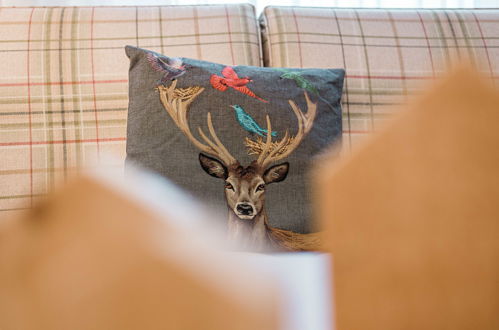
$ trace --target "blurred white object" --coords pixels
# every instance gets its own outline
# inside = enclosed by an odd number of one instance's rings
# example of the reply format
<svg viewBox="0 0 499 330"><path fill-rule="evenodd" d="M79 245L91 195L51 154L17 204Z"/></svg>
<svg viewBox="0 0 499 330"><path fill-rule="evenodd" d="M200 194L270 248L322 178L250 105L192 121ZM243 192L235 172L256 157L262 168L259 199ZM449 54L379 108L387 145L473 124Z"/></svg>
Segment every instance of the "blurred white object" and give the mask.
<svg viewBox="0 0 499 330"><path fill-rule="evenodd" d="M283 330L329 330L334 328L333 301L331 295L332 274L330 274L331 264L331 255L323 253L299 252L297 253L285 253L268 255L260 254L247 254L243 257L254 264L256 268L273 273L279 284L283 302L282 310L283 312L281 321L283 326Z"/></svg>

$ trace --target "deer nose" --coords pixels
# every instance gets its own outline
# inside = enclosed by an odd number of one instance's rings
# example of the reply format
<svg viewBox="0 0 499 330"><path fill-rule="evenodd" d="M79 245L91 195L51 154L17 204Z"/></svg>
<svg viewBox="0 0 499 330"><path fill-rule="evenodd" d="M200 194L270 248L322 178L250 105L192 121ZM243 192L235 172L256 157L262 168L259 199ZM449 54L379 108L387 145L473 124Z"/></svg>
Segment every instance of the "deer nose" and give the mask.
<svg viewBox="0 0 499 330"><path fill-rule="evenodd" d="M253 207L251 204L245 203L238 203L236 207L237 212L242 215L251 216L253 213Z"/></svg>

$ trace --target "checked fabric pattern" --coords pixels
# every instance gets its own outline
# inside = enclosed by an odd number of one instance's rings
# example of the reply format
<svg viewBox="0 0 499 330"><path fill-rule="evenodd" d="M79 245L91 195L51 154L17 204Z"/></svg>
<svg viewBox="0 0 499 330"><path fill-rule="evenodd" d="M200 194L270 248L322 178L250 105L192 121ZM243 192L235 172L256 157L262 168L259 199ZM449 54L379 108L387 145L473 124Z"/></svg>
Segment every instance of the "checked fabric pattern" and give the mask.
<svg viewBox="0 0 499 330"><path fill-rule="evenodd" d="M393 106L405 102L408 95L417 93L425 82L447 69L452 62L462 57L469 57L479 69L490 75L497 82L499 78L499 10L398 10L267 7L260 18L263 34L264 65L273 67L324 68L346 68L343 102L343 149L347 151L355 148L363 137L374 130L393 113Z"/></svg>
<svg viewBox="0 0 499 330"><path fill-rule="evenodd" d="M182 56L222 63L260 66L259 32L253 6L248 5L215 6L114 7L0 8L0 217L30 206L34 200L44 195L58 183L66 179L83 167L89 167L104 154L113 153L117 158L110 162L101 160L100 164L122 171L125 154L126 121L128 101L128 73L129 61L124 52L124 45L136 45L173 56Z"/></svg>

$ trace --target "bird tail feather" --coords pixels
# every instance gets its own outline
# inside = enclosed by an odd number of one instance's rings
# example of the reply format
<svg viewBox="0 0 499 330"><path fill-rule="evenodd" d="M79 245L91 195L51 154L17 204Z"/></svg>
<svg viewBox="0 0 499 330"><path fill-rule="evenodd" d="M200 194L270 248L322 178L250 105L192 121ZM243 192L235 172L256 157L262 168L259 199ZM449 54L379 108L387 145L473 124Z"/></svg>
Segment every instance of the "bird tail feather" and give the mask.
<svg viewBox="0 0 499 330"><path fill-rule="evenodd" d="M272 131L271 134L272 137L276 137L277 136L277 132L276 131ZM262 130L265 134L266 135L268 134L268 130Z"/></svg>
<svg viewBox="0 0 499 330"><path fill-rule="evenodd" d="M255 98L265 103L269 103L269 101L263 99L255 95Z"/></svg>

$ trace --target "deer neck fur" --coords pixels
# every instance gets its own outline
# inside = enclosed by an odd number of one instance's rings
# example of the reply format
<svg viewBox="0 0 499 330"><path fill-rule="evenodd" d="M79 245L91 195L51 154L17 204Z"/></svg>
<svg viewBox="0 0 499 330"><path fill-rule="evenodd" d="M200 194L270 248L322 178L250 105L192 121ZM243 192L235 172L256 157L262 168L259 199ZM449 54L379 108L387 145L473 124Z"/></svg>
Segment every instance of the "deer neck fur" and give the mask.
<svg viewBox="0 0 499 330"><path fill-rule="evenodd" d="M308 234L301 234L290 231L272 227L268 224L267 215L264 209L251 220L241 220L229 207L228 234L229 240L238 244L242 249L260 252L293 251L315 251L319 249L321 245L320 235L316 233Z"/></svg>
<svg viewBox="0 0 499 330"><path fill-rule="evenodd" d="M229 240L242 244L243 249L249 249L258 251L269 250L272 246L268 236L269 228L267 221L267 214L263 208L252 220L245 220L241 219L235 214L233 210L229 208L228 231Z"/></svg>

